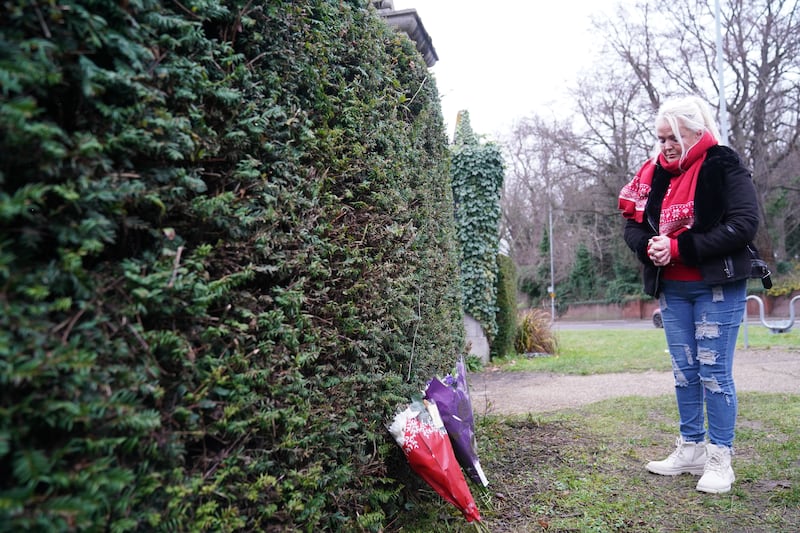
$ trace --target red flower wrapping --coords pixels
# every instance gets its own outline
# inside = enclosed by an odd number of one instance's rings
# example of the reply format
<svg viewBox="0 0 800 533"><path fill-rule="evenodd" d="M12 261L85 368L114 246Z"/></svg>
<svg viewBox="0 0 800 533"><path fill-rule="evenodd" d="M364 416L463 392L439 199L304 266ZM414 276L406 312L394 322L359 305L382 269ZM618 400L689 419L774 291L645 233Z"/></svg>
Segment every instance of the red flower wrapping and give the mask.
<svg viewBox="0 0 800 533"><path fill-rule="evenodd" d="M411 468L421 477L444 499L457 507L461 511L468 522L481 519L479 513L460 466L455 457L451 443L434 403L427 404L427 410L422 404L416 403L397 415L393 424L389 429L404 452Z"/></svg>

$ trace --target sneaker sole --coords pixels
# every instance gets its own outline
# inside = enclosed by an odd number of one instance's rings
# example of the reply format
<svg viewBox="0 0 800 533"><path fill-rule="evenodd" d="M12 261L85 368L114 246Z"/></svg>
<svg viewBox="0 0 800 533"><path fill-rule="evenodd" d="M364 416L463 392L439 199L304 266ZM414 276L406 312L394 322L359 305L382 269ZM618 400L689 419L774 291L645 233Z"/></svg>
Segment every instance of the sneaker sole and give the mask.
<svg viewBox="0 0 800 533"><path fill-rule="evenodd" d="M706 493L717 494L726 493L730 491L732 487L732 483L736 481L735 474L732 478L731 484L726 487L721 488L707 487L703 486L698 483L695 490Z"/></svg>
<svg viewBox="0 0 800 533"><path fill-rule="evenodd" d="M726 488L719 489L717 488L704 487L696 486L696 490L701 492L713 494L720 494L729 492L731 489L731 485Z"/></svg>

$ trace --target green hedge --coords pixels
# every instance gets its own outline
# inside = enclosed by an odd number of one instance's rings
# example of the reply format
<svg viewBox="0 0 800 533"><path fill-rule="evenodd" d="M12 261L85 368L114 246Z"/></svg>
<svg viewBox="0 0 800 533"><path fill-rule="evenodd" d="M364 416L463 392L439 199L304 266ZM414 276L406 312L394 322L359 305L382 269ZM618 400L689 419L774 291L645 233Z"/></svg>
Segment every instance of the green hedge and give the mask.
<svg viewBox="0 0 800 533"><path fill-rule="evenodd" d="M410 40L388 28L365 2L336 0L283 1L203 0L164 3L150 0L34 2L10 0L0 7L0 307L0 528L5 531L227 531L379 529L400 506L401 455L384 428L393 411L434 374L447 372L463 344L447 148L434 80Z"/></svg>
<svg viewBox="0 0 800 533"><path fill-rule="evenodd" d="M518 316L517 303L517 278L516 269L512 259L504 254L497 254L497 269L498 275L496 284L497 298L497 307L496 320L498 332L491 349L491 357L503 357L514 352Z"/></svg>

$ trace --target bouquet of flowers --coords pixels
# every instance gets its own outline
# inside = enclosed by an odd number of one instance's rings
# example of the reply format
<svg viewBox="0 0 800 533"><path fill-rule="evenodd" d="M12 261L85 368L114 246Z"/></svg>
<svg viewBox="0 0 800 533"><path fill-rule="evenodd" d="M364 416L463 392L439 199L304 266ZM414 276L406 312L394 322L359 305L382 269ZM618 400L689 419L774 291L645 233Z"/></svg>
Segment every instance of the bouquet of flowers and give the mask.
<svg viewBox="0 0 800 533"><path fill-rule="evenodd" d="M462 355L456 366L456 376L449 375L445 376L444 381L435 378L430 381L425 392L425 398L435 403L451 440L455 456L467 474L476 483L488 487L488 481L478 459L474 427L474 416L466 376L466 366Z"/></svg>
<svg viewBox="0 0 800 533"><path fill-rule="evenodd" d="M441 496L460 510L468 522L481 520L479 512L455 455L440 414L435 403L414 401L405 410L397 414L389 430L404 453L412 469L421 477Z"/></svg>

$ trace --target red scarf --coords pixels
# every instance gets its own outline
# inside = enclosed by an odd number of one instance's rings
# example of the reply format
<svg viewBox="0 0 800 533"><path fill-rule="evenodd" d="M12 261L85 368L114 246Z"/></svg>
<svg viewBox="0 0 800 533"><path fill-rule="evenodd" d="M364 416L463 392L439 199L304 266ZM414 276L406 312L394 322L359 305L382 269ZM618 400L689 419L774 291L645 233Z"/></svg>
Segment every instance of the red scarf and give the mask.
<svg viewBox="0 0 800 533"><path fill-rule="evenodd" d="M637 222L643 222L645 205L651 189L652 179L655 167L652 160L648 159L639 170L636 174L634 178L621 189L618 201L618 209L622 211L623 218L633 219Z"/></svg>
<svg viewBox="0 0 800 533"><path fill-rule="evenodd" d="M661 152L658 157L658 164L673 176L662 206L659 223L660 233L672 237L691 227L694 220L694 198L698 173L709 148L718 144L710 132L705 131L701 138L683 153L681 159L668 163ZM618 206L624 217L642 223L644 216L644 208L650 192L655 165L651 160L647 160L632 180L622 188L619 195Z"/></svg>

